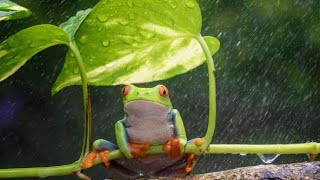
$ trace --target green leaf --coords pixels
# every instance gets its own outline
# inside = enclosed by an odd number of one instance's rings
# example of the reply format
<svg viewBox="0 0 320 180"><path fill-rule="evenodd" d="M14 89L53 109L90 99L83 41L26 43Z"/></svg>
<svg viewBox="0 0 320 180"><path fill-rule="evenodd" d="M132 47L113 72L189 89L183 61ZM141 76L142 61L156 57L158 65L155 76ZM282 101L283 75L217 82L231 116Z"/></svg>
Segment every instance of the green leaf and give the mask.
<svg viewBox="0 0 320 180"><path fill-rule="evenodd" d="M70 18L65 22L59 25L60 28L64 30L64 31L68 33L70 41L72 41L74 40L74 36L79 27L84 20L90 12L92 10L90 7L89 9L83 10L78 11L75 16L73 16Z"/></svg>
<svg viewBox="0 0 320 180"><path fill-rule="evenodd" d="M8 0L0 0L0 21L4 20L8 20L19 19L27 17L30 15L31 15L31 11Z"/></svg>
<svg viewBox="0 0 320 180"><path fill-rule="evenodd" d="M60 44L64 44L68 45L69 41L68 36L64 31L56 26L52 25L48 25L44 24L45 25L40 25L31 27L23 30L11 36L0 44L0 81L2 81L14 73L23 65L34 55L39 52L49 47Z"/></svg>
<svg viewBox="0 0 320 180"><path fill-rule="evenodd" d="M147 0L119 0L115 1L107 0L101 0L93 9L79 28L75 36L75 40L83 58L89 82L89 85L110 85L147 82L166 79L188 71L204 63L205 57L201 47L197 39L200 35L202 19L200 9L196 0L157 0L153 1ZM81 85L78 67L72 53L69 51L62 71L54 85L52 92L55 93L68 85ZM211 51L215 53L219 47L219 41L212 37L207 38Z"/></svg>

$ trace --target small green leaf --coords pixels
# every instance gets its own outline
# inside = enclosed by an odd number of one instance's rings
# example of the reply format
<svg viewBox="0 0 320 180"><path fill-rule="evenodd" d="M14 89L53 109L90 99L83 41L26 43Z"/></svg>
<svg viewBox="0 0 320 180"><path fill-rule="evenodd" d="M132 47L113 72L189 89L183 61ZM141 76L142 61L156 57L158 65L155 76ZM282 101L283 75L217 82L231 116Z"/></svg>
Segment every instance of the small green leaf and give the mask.
<svg viewBox="0 0 320 180"><path fill-rule="evenodd" d="M53 25L45 24L31 27L23 30L11 36L0 44L0 81L2 81L14 73L23 65L34 55L39 52L49 47L60 44L64 44L68 45L69 41L68 36L63 30Z"/></svg>
<svg viewBox="0 0 320 180"><path fill-rule="evenodd" d="M31 11L8 0L0 0L0 21L4 20L8 20L19 19L27 17L30 15L31 15Z"/></svg>
<svg viewBox="0 0 320 180"><path fill-rule="evenodd" d="M75 36L75 41L81 53L87 73L89 85L110 85L147 82L166 79L188 71L200 65L204 62L205 58L203 51L197 39L200 37L202 19L200 9L196 0L171 0L163 1L157 0L153 1L147 0L119 0L115 1L107 0L101 0L92 10L78 30ZM54 85L52 92L55 93L67 86L72 85L80 85L81 82L76 62L72 53L69 51L62 71ZM219 40L213 38L205 38L213 54L219 47Z"/></svg>
<svg viewBox="0 0 320 180"><path fill-rule="evenodd" d="M74 40L74 36L79 27L84 20L90 12L92 10L90 7L89 9L83 10L78 11L75 16L73 16L70 18L65 22L59 25L60 28L64 30L64 31L68 33L70 41L72 41Z"/></svg>

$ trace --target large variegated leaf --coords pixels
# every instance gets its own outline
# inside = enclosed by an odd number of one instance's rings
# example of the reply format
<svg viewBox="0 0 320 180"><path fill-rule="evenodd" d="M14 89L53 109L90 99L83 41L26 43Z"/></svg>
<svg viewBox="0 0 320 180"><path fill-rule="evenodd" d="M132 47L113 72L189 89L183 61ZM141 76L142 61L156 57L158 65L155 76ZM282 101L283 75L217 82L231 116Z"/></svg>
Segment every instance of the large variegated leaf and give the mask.
<svg viewBox="0 0 320 180"><path fill-rule="evenodd" d="M28 17L31 13L31 11L8 0L0 0L0 21L5 20L10 20L23 18Z"/></svg>
<svg viewBox="0 0 320 180"><path fill-rule="evenodd" d="M23 65L34 55L39 52L49 47L59 44L68 44L69 42L68 35L61 29L57 27L52 25L45 24L31 27L23 30L11 36L0 44L0 81L4 80L15 72Z"/></svg>
<svg viewBox="0 0 320 180"><path fill-rule="evenodd" d="M198 66L203 63L205 59L204 54L196 38L200 36L202 19L200 9L195 0L102 0L93 9L81 25L76 34L75 39L84 61L85 66L90 85L110 85L147 82L165 79L188 71ZM54 93L69 85L80 85L81 81L78 68L75 59L70 51L66 57L64 67L55 84L52 91ZM206 40L213 54L219 49L219 41L212 37L207 37Z"/></svg>

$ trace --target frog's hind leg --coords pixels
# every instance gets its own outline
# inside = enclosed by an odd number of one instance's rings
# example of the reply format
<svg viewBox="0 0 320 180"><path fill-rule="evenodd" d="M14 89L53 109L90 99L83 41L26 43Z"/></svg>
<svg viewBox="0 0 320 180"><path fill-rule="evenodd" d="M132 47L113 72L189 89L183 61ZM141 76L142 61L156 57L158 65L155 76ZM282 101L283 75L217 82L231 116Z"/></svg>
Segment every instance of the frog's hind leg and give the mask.
<svg viewBox="0 0 320 180"><path fill-rule="evenodd" d="M115 175L114 179L120 178L121 179L135 179L142 178L142 174L139 173L131 170L127 168L122 165L123 162L127 161L127 159L120 159L116 160L113 160L111 164L110 169L118 175Z"/></svg>
<svg viewBox="0 0 320 180"><path fill-rule="evenodd" d="M110 167L110 163L107 157L110 152L118 148L116 145L106 140L102 139L97 139L93 144L93 151L92 151L88 154L85 157L81 164L81 167L84 169L90 168L93 164L93 160L98 156L99 156L106 167Z"/></svg>
<svg viewBox="0 0 320 180"><path fill-rule="evenodd" d="M189 174L192 171L186 172L186 167L189 167L187 166L192 165L192 169L193 168L196 161L195 162L196 158L197 157L193 156L192 163L190 163L189 153L188 155L184 155L186 156L172 165L166 168L155 173L154 174L155 177L164 177L181 176L185 176Z"/></svg>

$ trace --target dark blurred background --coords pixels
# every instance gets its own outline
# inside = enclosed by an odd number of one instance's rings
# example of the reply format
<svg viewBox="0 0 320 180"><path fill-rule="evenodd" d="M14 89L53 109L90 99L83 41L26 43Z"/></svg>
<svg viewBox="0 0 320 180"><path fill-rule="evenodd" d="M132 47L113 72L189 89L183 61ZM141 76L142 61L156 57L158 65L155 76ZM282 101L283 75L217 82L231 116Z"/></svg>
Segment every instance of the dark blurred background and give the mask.
<svg viewBox="0 0 320 180"><path fill-rule="evenodd" d="M249 0L199 0L203 16L203 34L217 37L221 43L221 48L214 57L217 73L217 125L213 143L247 143L254 144L320 142L320 78L320 0L279 0L273 1L263 0L259 1ZM83 116L81 86L67 87L52 97L50 90L62 67L67 49L65 46L55 46L39 53L16 73L11 77L0 83L0 168L44 166L67 164L76 160L80 154L83 128ZM181 112L189 138L203 136L206 130L208 110L208 93L207 70L205 64L190 72L165 81L145 84L142 86L152 86L161 83L168 87L174 107ZM21 0L16 2L28 8L34 13L25 19L0 23L0 42L19 31L33 25L48 23L59 25L80 10L95 6L98 0L65 1L49 0L33 1ZM122 101L120 93L121 86L113 87L90 87L93 107L93 139L104 138L115 142L114 127L115 122L123 117ZM198 161L195 172L200 173L223 170L238 167L261 164L262 162L257 155L205 155ZM307 160L307 155L281 155L273 163L287 163ZM112 175L102 167L98 166L85 172L95 179L102 179ZM73 175L59 178L60 179L76 179ZM47 179L57 179L55 176Z"/></svg>

